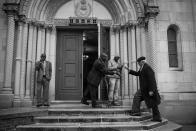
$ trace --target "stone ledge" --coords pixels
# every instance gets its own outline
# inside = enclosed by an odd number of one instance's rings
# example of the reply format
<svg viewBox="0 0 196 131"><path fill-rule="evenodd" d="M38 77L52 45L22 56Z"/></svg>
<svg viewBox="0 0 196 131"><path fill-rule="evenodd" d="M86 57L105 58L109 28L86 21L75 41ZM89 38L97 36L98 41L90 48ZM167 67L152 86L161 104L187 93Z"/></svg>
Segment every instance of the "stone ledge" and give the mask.
<svg viewBox="0 0 196 131"><path fill-rule="evenodd" d="M16 128L16 126L21 125L31 124L34 122L34 118L35 116L39 116L46 115L47 114L47 110L45 109L39 110L41 109L31 108L12 108L8 109L1 109L0 112L0 130L12 130Z"/></svg>

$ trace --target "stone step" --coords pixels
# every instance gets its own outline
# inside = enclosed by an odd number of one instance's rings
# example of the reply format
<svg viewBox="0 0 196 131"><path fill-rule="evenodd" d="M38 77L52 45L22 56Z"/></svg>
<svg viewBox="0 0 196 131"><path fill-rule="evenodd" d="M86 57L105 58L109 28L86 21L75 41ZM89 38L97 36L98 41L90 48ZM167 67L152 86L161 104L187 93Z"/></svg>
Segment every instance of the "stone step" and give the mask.
<svg viewBox="0 0 196 131"><path fill-rule="evenodd" d="M17 127L17 131L27 131L25 130L32 131L66 131L64 130L69 131L96 131L116 131L141 130L150 130L166 124L167 124L168 121L165 119L161 122L153 122L149 120L137 122L136 121L126 122L101 122L83 123L39 123L28 125L19 126Z"/></svg>
<svg viewBox="0 0 196 131"><path fill-rule="evenodd" d="M40 123L53 123L74 122L120 122L137 121L143 121L152 118L152 115L150 113L144 112L143 112L141 116L132 116L124 114L111 114L95 115L74 115L76 116L70 115L54 116L50 116L36 117L34 118L35 122Z"/></svg>
<svg viewBox="0 0 196 131"><path fill-rule="evenodd" d="M78 109L80 108L73 109L69 108L65 109L59 108L54 109L50 108L49 110L48 108L48 114L51 115L76 115L80 114L78 115L87 114L92 114L96 115L97 113L97 115L106 114L129 114L131 110L129 109L131 108L86 108Z"/></svg>

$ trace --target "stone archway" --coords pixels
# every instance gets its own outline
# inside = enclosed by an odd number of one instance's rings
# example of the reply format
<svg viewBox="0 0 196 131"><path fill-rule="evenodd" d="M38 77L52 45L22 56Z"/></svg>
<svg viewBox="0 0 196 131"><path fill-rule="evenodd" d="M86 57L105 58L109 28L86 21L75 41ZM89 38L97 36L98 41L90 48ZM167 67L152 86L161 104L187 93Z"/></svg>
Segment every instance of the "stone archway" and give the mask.
<svg viewBox="0 0 196 131"><path fill-rule="evenodd" d="M35 84L34 71L35 61L39 59L39 55L45 51L49 59L53 64L53 70L55 70L56 52L56 34L54 21L54 16L58 9L64 4L71 0L21 0L14 4L17 6L20 5L17 13L12 14L18 16L17 39L16 44L18 49L22 49L22 54L18 53L20 50L16 50L16 67L14 67L17 72L15 74L14 88L15 92L14 97L14 105L23 105L31 103L35 95L34 90ZM142 0L129 0L117 1L109 0L105 1L101 0L93 0L105 7L111 15L112 19L112 23L110 26L110 34L111 43L115 43L111 50L111 55L119 54L122 58L122 62L128 65L128 63L135 60L137 56L142 54L139 48L140 47L145 50L145 39L147 38L144 36L149 33L150 40L147 40L153 44L146 48L154 49L154 30L153 32L154 23L153 19L156 15L158 11L156 6L152 5L148 7L144 14L144 8ZM134 83L133 80L129 79L127 72L125 71L122 78L122 93L125 97L123 98L129 98L133 92L133 90L127 88L130 86L135 89L135 84L131 85L128 83ZM53 74L51 82L50 99L54 100L55 79L55 75ZM142 23L145 22L145 17L149 17L149 23L147 23L150 30L146 34L144 26L142 26ZM142 40L143 45L139 45L136 41L138 40ZM7 3L7 7L13 5L13 3ZM14 21L10 21L8 22L13 23L9 25L14 25ZM136 67L133 63L129 66ZM28 61L25 66L24 61ZM29 48L26 47L32 47L32 50ZM7 66L11 66L12 69L12 65L5 65ZM114 51L112 49L119 49ZM133 54L128 56L131 52ZM12 29L9 26L8 29ZM137 45L136 49L134 45ZM18 75L22 73L22 76ZM154 62L154 59L151 60ZM9 34L13 36L13 34ZM21 71L21 67L23 67Z"/></svg>
<svg viewBox="0 0 196 131"><path fill-rule="evenodd" d="M63 5L71 1L69 0L60 0L56 1L52 0L33 1L27 0L21 0L20 14L25 14L28 19L33 23L34 29L31 29L38 32L37 37L37 43L33 42L38 45L37 46L36 55L34 55L34 60L38 60L39 56L42 52L46 51L47 56L49 56L49 60L52 61L53 65L53 70L55 70L56 52L55 54L56 50L55 46L50 47L52 46L50 45L56 45L56 35L54 21L54 17L59 8ZM142 10L138 7L143 8L137 5L141 4L136 1L116 1L110 0L108 1L96 0L94 1L100 4L108 10L111 15L114 26L110 25L115 30L117 29L120 24L124 25L129 22L130 19L134 21L138 20L137 19L138 11L136 10ZM55 88L55 74L53 74L53 78L51 82L50 95L52 100L54 100L54 94L56 93L53 93ZM118 32L114 32L117 38L117 36ZM115 42L118 44L119 46L119 42ZM119 53L119 50L115 52ZM32 66L34 66L34 63L32 63ZM112 41L114 40L112 37ZM114 51L113 54L111 55L114 55Z"/></svg>

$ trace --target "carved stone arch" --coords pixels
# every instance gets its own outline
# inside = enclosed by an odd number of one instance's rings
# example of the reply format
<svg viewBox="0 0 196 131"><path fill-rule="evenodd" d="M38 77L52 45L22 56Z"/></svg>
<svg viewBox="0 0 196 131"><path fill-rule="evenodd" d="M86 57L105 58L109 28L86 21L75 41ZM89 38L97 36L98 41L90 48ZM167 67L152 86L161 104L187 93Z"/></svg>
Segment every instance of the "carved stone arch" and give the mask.
<svg viewBox="0 0 196 131"><path fill-rule="evenodd" d="M51 20L61 6L66 3L70 1L71 0L61 0L57 2L55 2L52 0L48 3L48 6L45 12L46 16L44 17L48 20ZM112 16L114 22L115 24L120 17L118 10L119 10L119 7L115 5L114 1L113 0L109 2L108 1L98 0L94 0L97 2L101 4L106 8L107 8L110 13ZM51 9L52 7L52 11Z"/></svg>
<svg viewBox="0 0 196 131"><path fill-rule="evenodd" d="M115 23L119 23L120 15L120 7L116 4L115 0L112 0L108 1L110 0L106 1L100 0L95 0L98 2L108 9L108 10L112 16L113 22Z"/></svg>
<svg viewBox="0 0 196 131"><path fill-rule="evenodd" d="M28 17L28 14L29 8L32 2L32 0L20 0L20 4L19 13L20 15L24 15Z"/></svg>
<svg viewBox="0 0 196 131"><path fill-rule="evenodd" d="M39 20L43 21L46 19L43 19L42 15L43 17L42 13L45 9L47 5L48 1L49 0L41 0L41 3L40 1L37 9L38 10L36 14L36 18Z"/></svg>
<svg viewBox="0 0 196 131"><path fill-rule="evenodd" d="M58 2L57 2L54 0L50 0L48 3L48 5L45 11L45 19L49 21L53 21L52 20L55 14L61 6L70 1L71 0L58 0Z"/></svg>
<svg viewBox="0 0 196 131"><path fill-rule="evenodd" d="M144 5L142 0L130 0L128 1L133 1L136 11L137 17L141 17L144 16Z"/></svg>
<svg viewBox="0 0 196 131"><path fill-rule="evenodd" d="M108 10L112 16L112 17L114 24L119 23L125 23L129 20L135 20L139 17L143 16L144 15L144 11L143 0L128 0L128 2L124 0L101 0L96 0L94 1L98 2L108 9ZM44 6L46 7L45 9L39 8L41 9L35 8L37 9L33 8L32 4L37 2L41 4L41 3L45 2L42 0L21 0L20 3L20 14L26 15L29 18L33 18L32 14L30 12L35 11L37 15L35 16L40 16L42 17L41 19L43 19L51 21L53 18L55 14L60 7L61 6L67 2L71 1L69 0L45 0L46 5ZM41 18L39 17L37 18L39 19Z"/></svg>

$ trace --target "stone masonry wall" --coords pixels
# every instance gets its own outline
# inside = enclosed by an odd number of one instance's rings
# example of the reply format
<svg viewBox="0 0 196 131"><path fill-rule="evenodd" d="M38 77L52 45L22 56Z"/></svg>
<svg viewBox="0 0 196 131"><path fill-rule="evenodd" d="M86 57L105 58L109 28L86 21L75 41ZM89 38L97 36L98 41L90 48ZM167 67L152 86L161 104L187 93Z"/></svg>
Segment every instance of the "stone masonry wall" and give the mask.
<svg viewBox="0 0 196 131"><path fill-rule="evenodd" d="M160 9L160 13L157 17L157 34L156 39L158 51L158 83L160 92L164 95L164 100L196 100L196 44L195 42L196 38L196 31L195 33L196 25L195 21L196 19L196 0L157 0ZM174 24L178 26L180 31L182 48L183 70L179 71L170 70L168 61L168 53L167 30L170 24Z"/></svg>
<svg viewBox="0 0 196 131"><path fill-rule="evenodd" d="M1 0L0 3L0 90L3 86L4 74L4 68L5 60L6 50L7 34L7 16L5 12L3 11L2 7L3 3L7 0Z"/></svg>

